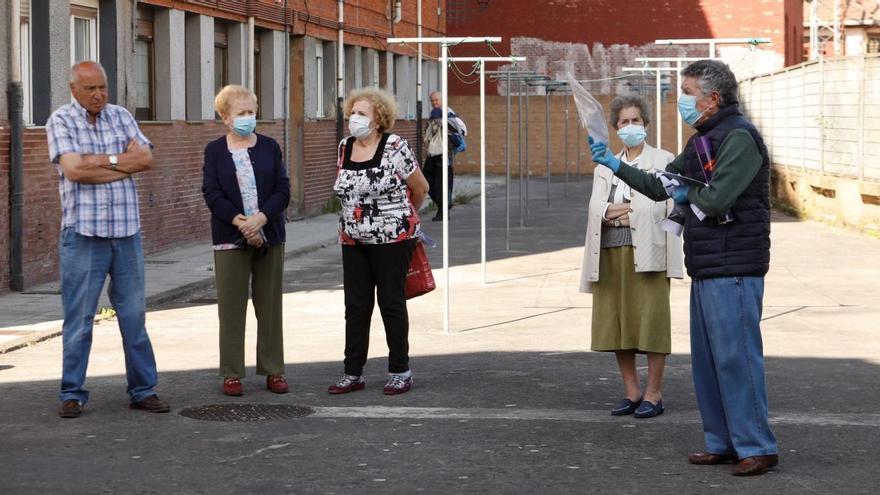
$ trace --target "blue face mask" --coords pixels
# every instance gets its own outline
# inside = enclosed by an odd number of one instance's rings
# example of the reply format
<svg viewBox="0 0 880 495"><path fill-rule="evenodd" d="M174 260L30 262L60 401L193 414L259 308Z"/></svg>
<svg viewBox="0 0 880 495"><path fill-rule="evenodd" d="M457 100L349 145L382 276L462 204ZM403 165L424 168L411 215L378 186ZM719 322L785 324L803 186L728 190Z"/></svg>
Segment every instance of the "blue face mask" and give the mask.
<svg viewBox="0 0 880 495"><path fill-rule="evenodd" d="M698 111L696 107L697 97L693 95L682 94L678 101L678 108L683 120L689 125L694 126L700 119L704 113Z"/></svg>
<svg viewBox="0 0 880 495"><path fill-rule="evenodd" d="M245 116L235 117L233 120L233 131L238 135L242 137L246 137L253 133L256 127L256 119L255 115Z"/></svg>
<svg viewBox="0 0 880 495"><path fill-rule="evenodd" d="M619 129L617 133L620 138L627 147L632 148L638 146L644 142L647 134L644 126L635 124L629 124Z"/></svg>

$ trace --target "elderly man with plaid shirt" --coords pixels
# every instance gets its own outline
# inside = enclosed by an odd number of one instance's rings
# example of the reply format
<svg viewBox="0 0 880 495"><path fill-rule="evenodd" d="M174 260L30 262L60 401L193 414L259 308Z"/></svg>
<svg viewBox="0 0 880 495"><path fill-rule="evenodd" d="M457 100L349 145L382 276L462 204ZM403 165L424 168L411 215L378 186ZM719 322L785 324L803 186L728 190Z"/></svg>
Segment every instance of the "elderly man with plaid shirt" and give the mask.
<svg viewBox="0 0 880 495"><path fill-rule="evenodd" d="M60 398L62 404L59 417L74 418L80 415L89 395L84 385L92 339L93 321L105 280L110 275L109 297L117 316L122 336L129 396L132 408L158 413L171 411L168 403L159 399L154 390L157 383L156 364L150 340L145 327L144 259L141 243L138 197L133 174L151 169L152 163L151 143L140 131L133 117L125 108L107 103L107 78L104 69L94 61L76 63L71 70L70 86L74 101L55 110L46 125L50 157L60 175L59 189L63 213L60 247L61 288L63 308L63 371Z"/></svg>

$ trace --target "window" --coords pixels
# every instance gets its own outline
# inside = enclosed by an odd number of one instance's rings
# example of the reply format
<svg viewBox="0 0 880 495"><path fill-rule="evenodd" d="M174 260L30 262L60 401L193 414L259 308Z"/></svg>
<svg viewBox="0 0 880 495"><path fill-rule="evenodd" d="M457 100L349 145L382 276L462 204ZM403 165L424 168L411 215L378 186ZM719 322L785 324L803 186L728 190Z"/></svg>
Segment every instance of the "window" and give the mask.
<svg viewBox="0 0 880 495"><path fill-rule="evenodd" d="M259 97L262 93L261 89L262 85L261 69L262 67L260 53L261 52L260 31L256 31L254 38L254 88L251 90ZM257 119L262 119L262 103L258 98Z"/></svg>
<svg viewBox="0 0 880 495"><path fill-rule="evenodd" d="M136 89L136 101L135 118L139 120L154 120L155 96L154 50L153 39L154 34L153 23L153 11L145 7L138 7L137 15L134 62Z"/></svg>
<svg viewBox="0 0 880 495"><path fill-rule="evenodd" d="M325 117L324 108L324 67L323 44L319 39L316 43L316 98L316 117L321 118Z"/></svg>
<svg viewBox="0 0 880 495"><path fill-rule="evenodd" d="M214 28L215 26L214 55L214 72L215 94L228 84L228 40L227 25L219 20L215 19Z"/></svg>
<svg viewBox="0 0 880 495"><path fill-rule="evenodd" d="M31 46L29 0L21 0L20 35L20 66L23 97L23 120L25 124L33 124L31 74Z"/></svg>
<svg viewBox="0 0 880 495"><path fill-rule="evenodd" d="M869 37L867 43L866 48L866 52L870 54L876 53L880 53L880 37Z"/></svg>
<svg viewBox="0 0 880 495"><path fill-rule="evenodd" d="M70 28L71 34L71 65L84 60L98 60L98 31L97 26L98 12L97 8L83 6L78 4L70 6L71 18Z"/></svg>

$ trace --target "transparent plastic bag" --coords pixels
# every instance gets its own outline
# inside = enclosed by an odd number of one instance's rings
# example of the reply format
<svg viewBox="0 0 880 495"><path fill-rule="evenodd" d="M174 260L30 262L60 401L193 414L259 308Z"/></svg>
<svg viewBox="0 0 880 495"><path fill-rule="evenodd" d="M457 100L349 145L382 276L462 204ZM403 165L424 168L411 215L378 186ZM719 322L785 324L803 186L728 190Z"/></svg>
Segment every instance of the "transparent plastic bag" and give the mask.
<svg viewBox="0 0 880 495"><path fill-rule="evenodd" d="M581 124L595 141L600 142L609 143L609 133L604 110L600 103L575 79L571 73L566 73L566 80L572 92Z"/></svg>

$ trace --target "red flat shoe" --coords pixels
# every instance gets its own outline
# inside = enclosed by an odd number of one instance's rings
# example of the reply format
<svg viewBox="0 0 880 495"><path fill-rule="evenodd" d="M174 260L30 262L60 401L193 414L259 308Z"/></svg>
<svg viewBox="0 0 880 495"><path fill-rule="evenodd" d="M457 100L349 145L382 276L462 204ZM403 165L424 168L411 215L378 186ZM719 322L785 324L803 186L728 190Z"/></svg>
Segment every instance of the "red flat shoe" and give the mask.
<svg viewBox="0 0 880 495"><path fill-rule="evenodd" d="M286 379L281 375L268 375L267 378L267 388L274 393L279 394L283 394L288 393L289 388Z"/></svg>
<svg viewBox="0 0 880 495"><path fill-rule="evenodd" d="M223 393L228 396L241 396L243 392L243 387L240 379L232 377L228 377L224 379L223 386Z"/></svg>

